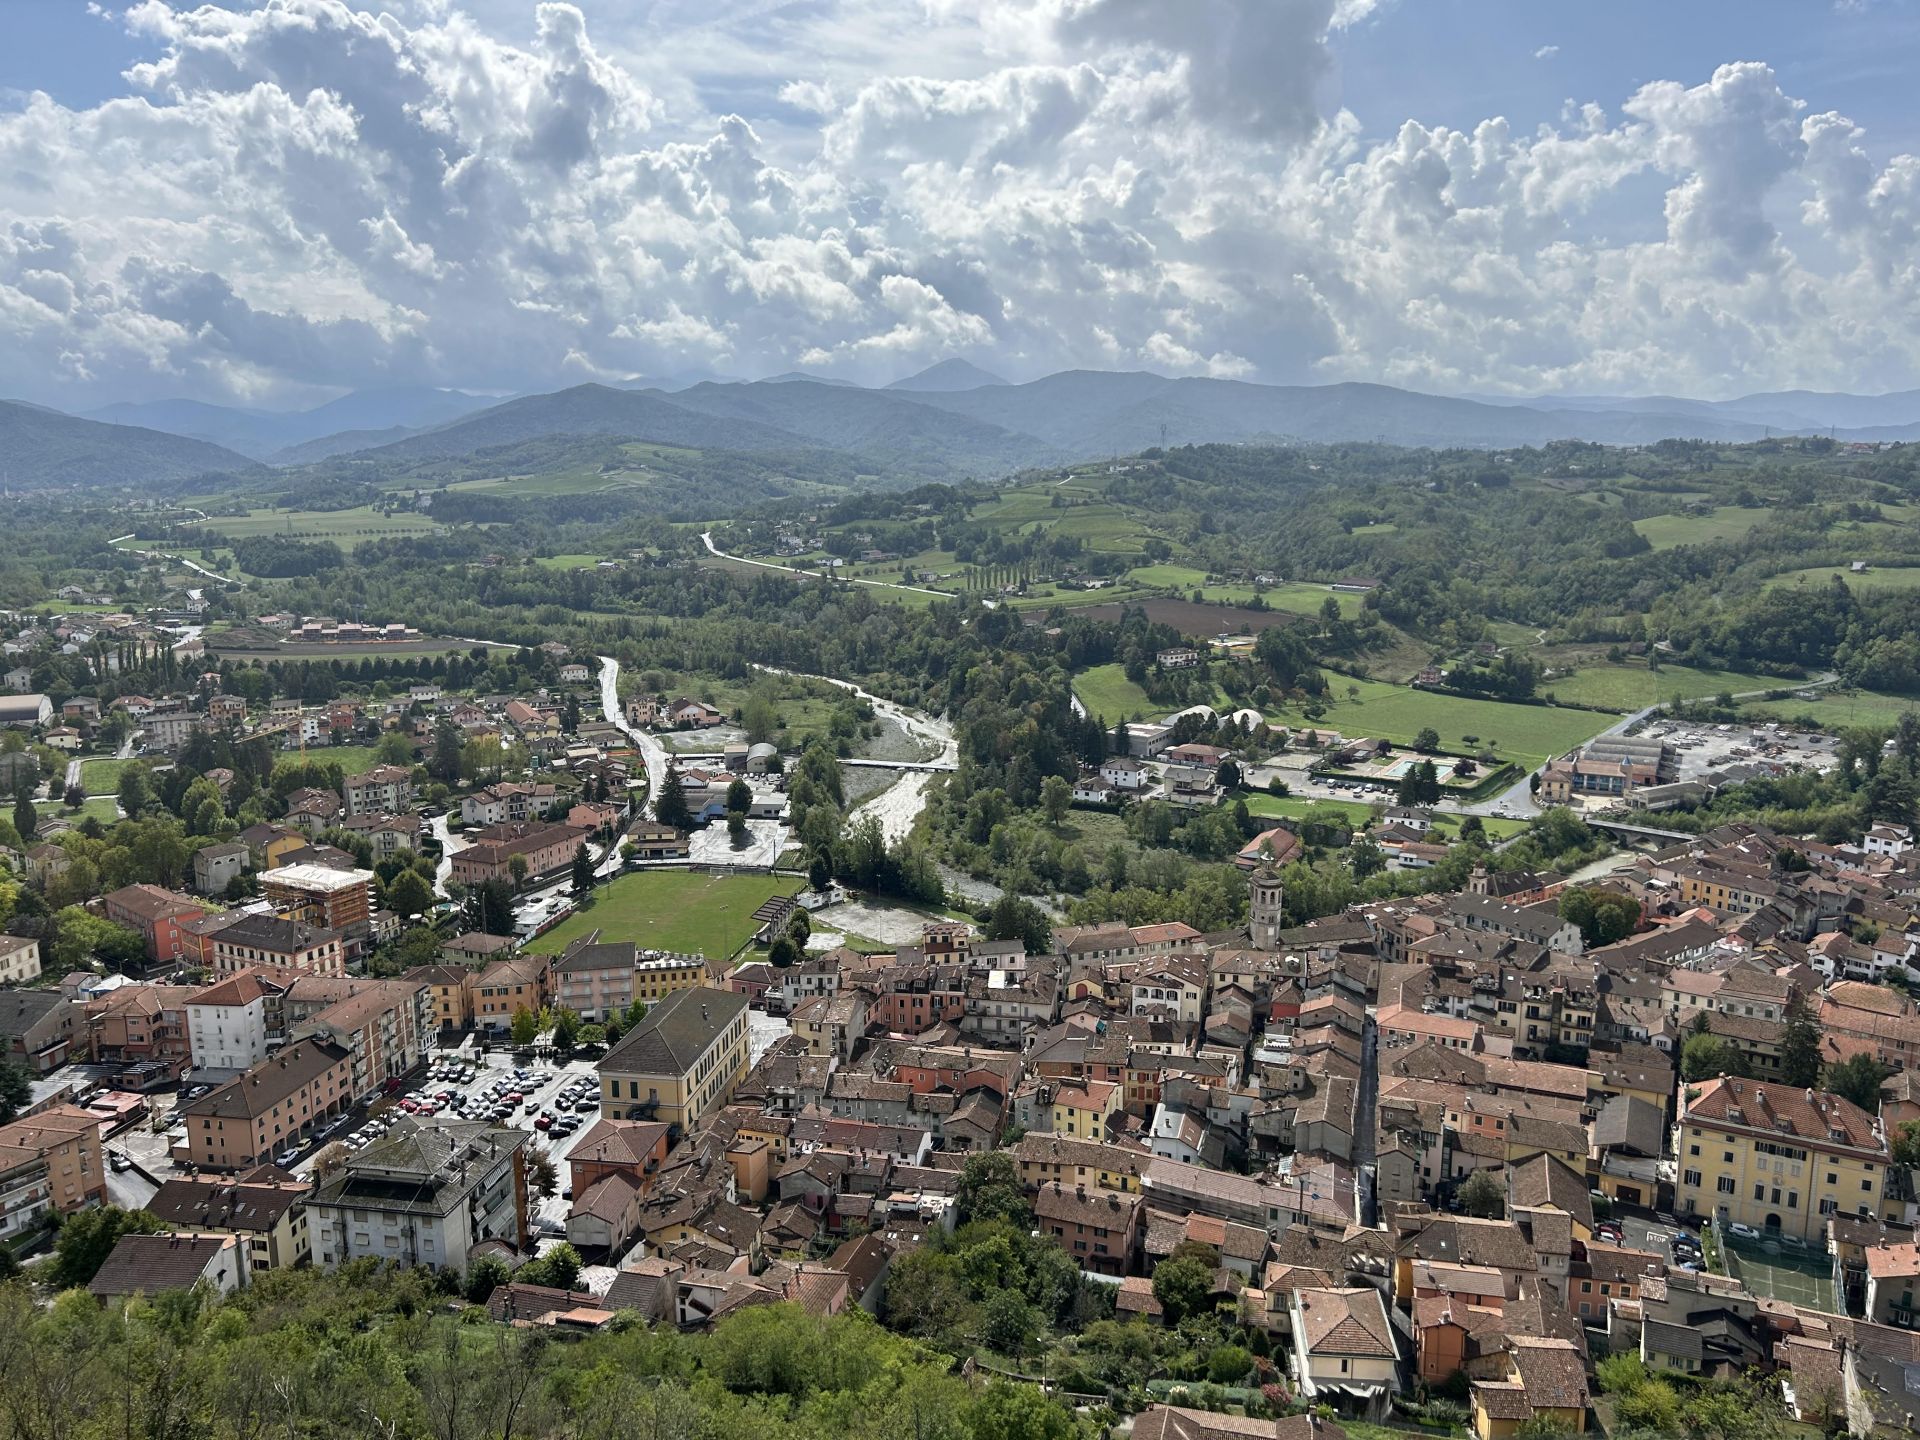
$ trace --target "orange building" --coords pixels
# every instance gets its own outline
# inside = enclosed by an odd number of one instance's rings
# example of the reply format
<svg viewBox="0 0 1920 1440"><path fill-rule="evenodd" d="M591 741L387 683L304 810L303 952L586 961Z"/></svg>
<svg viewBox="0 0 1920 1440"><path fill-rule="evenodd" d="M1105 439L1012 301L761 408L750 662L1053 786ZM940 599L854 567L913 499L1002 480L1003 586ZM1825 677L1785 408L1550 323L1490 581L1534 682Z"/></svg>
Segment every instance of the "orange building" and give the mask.
<svg viewBox="0 0 1920 1440"><path fill-rule="evenodd" d="M187 957L188 946L181 928L182 922L202 916L208 908L195 899L149 884L133 884L109 893L100 899L105 919L137 931L142 936L148 960L159 962L177 961Z"/></svg>
<svg viewBox="0 0 1920 1440"><path fill-rule="evenodd" d="M73 1106L56 1105L0 1127L0 1235L10 1235L33 1225L49 1209L62 1215L107 1202L106 1172L101 1153L99 1117Z"/></svg>
<svg viewBox="0 0 1920 1440"><path fill-rule="evenodd" d="M204 1169L231 1171L269 1162L300 1143L320 1124L349 1108L352 1100L352 1062L347 1050L321 1041L308 1041L293 1045L251 1068L246 1073L182 1107L187 1129L187 1159Z"/></svg>

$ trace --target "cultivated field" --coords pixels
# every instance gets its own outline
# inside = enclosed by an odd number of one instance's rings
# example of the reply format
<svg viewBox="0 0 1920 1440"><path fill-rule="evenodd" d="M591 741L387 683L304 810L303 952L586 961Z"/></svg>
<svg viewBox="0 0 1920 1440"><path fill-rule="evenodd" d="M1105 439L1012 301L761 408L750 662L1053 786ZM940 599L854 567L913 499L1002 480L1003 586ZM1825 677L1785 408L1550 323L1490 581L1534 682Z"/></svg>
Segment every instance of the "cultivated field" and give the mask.
<svg viewBox="0 0 1920 1440"><path fill-rule="evenodd" d="M213 516L206 525L234 539L274 535L303 540L332 540L346 547L367 539L430 533L436 526L425 515L406 510L386 516L367 506L335 511L256 509L239 516Z"/></svg>
<svg viewBox="0 0 1920 1440"><path fill-rule="evenodd" d="M1684 699L1709 698L1723 692L1738 694L1782 686L1792 682L1751 673L1665 665L1651 672L1643 662L1631 661L1623 664L1601 663L1581 666L1575 673L1541 682L1540 690L1568 703L1604 706L1624 714L1679 696Z"/></svg>
<svg viewBox="0 0 1920 1440"><path fill-rule="evenodd" d="M773 896L795 894L802 883L798 878L768 875L711 875L689 871L661 870L623 875L597 892L598 901L531 943L528 948L537 953L555 954L580 937L597 929L605 941L635 941L640 947L701 954L713 958L726 958L750 939L755 927L749 917L758 906Z"/></svg>
<svg viewBox="0 0 1920 1440"><path fill-rule="evenodd" d="M1490 745L1502 758L1516 760L1533 768L1575 747L1605 729L1610 720L1602 713L1451 696L1373 681L1349 681L1337 675L1329 675L1332 692L1325 715L1310 721L1296 705L1268 718L1295 728L1334 729L1346 736L1382 738L1401 744L1411 744L1422 728L1431 727L1438 731L1445 749L1467 749L1476 744ZM1358 687L1358 698L1348 698L1348 686ZM1467 734L1478 737L1477 743L1464 740Z"/></svg>
<svg viewBox="0 0 1920 1440"><path fill-rule="evenodd" d="M1772 510L1761 507L1719 506L1706 515L1673 514L1652 516L1635 521L1635 529L1658 551L1682 545L1695 545L1742 537L1772 514Z"/></svg>
<svg viewBox="0 0 1920 1440"><path fill-rule="evenodd" d="M1785 572L1767 581L1769 587L1788 587L1812 591L1827 585L1835 578L1841 579L1856 594L1913 589L1920 586L1920 567L1874 567L1859 573L1852 572L1845 566L1815 567Z"/></svg>

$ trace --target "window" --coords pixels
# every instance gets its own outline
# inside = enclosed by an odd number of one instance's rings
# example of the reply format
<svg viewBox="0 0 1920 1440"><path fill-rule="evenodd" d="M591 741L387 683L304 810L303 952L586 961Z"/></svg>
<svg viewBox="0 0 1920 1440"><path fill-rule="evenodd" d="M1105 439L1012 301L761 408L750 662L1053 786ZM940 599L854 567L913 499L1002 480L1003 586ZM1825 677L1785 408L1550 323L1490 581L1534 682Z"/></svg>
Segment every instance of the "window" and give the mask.
<svg viewBox="0 0 1920 1440"><path fill-rule="evenodd" d="M1689 1154L1694 1157L1698 1157L1701 1152L1701 1148L1698 1144L1694 1144L1689 1147Z"/></svg>
<svg viewBox="0 0 1920 1440"><path fill-rule="evenodd" d="M1702 1182L1701 1171L1690 1169L1683 1173L1683 1182L1686 1186L1696 1188L1700 1186Z"/></svg>
<svg viewBox="0 0 1920 1440"><path fill-rule="evenodd" d="M1735 1194L1735 1180L1729 1176L1722 1176L1717 1178L1717 1189L1719 1193L1730 1195Z"/></svg>

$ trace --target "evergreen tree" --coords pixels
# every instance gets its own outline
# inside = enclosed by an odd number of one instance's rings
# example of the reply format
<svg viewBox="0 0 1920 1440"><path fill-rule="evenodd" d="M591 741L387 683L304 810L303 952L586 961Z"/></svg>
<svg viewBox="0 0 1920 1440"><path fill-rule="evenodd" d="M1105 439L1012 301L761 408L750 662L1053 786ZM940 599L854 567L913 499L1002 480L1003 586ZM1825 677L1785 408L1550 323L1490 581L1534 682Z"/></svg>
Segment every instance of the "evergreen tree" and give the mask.
<svg viewBox="0 0 1920 1440"><path fill-rule="evenodd" d="M571 863L571 888L576 895L584 895L592 890L594 882L594 866L587 846L583 841L577 847Z"/></svg>
<svg viewBox="0 0 1920 1440"><path fill-rule="evenodd" d="M37 811L34 805L30 788L24 783L17 789L13 813L13 824L21 839L29 843L37 830Z"/></svg>
<svg viewBox="0 0 1920 1440"><path fill-rule="evenodd" d="M1821 1032L1806 1003L1796 992L1790 1001L1783 1016L1781 1074L1784 1084L1799 1089L1811 1088L1819 1084L1821 1068Z"/></svg>

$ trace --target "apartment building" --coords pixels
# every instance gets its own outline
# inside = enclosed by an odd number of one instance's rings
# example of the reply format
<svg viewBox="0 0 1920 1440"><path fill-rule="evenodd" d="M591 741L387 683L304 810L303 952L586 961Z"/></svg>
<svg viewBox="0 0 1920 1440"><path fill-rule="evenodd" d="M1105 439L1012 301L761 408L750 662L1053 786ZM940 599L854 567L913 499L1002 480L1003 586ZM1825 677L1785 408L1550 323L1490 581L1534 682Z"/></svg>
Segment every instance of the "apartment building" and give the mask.
<svg viewBox="0 0 1920 1440"><path fill-rule="evenodd" d="M476 1246L494 1240L524 1253L530 1245L528 1182L524 1154L528 1133L482 1122L404 1117L384 1136L317 1183L307 1203L314 1263L328 1270L353 1260L372 1258L404 1265L466 1270Z"/></svg>
<svg viewBox="0 0 1920 1440"><path fill-rule="evenodd" d="M267 1164L230 1178L208 1176L169 1178L144 1207L176 1233L236 1234L244 1239L251 1273L291 1268L308 1263L312 1256L305 1204L311 1184Z"/></svg>
<svg viewBox="0 0 1920 1440"><path fill-rule="evenodd" d="M400 812L412 804L413 797L411 771L402 766L380 765L360 775L348 778L343 784L347 816Z"/></svg>
<svg viewBox="0 0 1920 1440"><path fill-rule="evenodd" d="M285 984L257 972L243 971L192 993L186 1001L187 1028L195 1068L204 1071L243 1071L266 1059L271 1047L286 1039L284 1013L280 1003Z"/></svg>
<svg viewBox="0 0 1920 1440"><path fill-rule="evenodd" d="M107 1203L106 1171L101 1151L99 1117L73 1106L56 1105L0 1127L0 1241L34 1229L48 1218Z"/></svg>
<svg viewBox="0 0 1920 1440"><path fill-rule="evenodd" d="M1827 1218L1835 1213L1900 1219L1901 1202L1884 1200L1889 1148L1876 1118L1838 1095L1731 1077L1722 1077L1683 1089L1674 1142L1680 1173L1675 1202L1685 1212L1813 1241L1823 1240Z"/></svg>
<svg viewBox="0 0 1920 1440"><path fill-rule="evenodd" d="M339 979L313 976L295 978L288 987L282 1003L290 1039L317 1038L346 1050L351 1058L351 1098L356 1102L370 1098L391 1082L423 1066L435 1034L430 990L424 984L404 979Z"/></svg>
<svg viewBox="0 0 1920 1440"><path fill-rule="evenodd" d="M749 1066L746 996L703 986L676 992L654 1007L598 1064L605 1113L614 1117L656 1120L689 1129L718 1105L724 1104Z"/></svg>
<svg viewBox="0 0 1920 1440"><path fill-rule="evenodd" d="M352 1059L343 1048L318 1040L289 1046L238 1077L181 1107L187 1131L186 1158L204 1170L243 1171L270 1161L304 1140L315 1128L349 1109L352 1100Z"/></svg>
<svg viewBox="0 0 1920 1440"><path fill-rule="evenodd" d="M203 915L207 907L195 899L149 884L133 884L106 894L101 900L104 918L137 931L141 935L148 960L157 963L169 963L184 959L187 949L180 922Z"/></svg>
<svg viewBox="0 0 1920 1440"><path fill-rule="evenodd" d="M38 978L42 968L38 939L0 934L0 985L25 985Z"/></svg>
<svg viewBox="0 0 1920 1440"><path fill-rule="evenodd" d="M293 974L341 976L346 972L344 941L339 931L272 916L248 915L213 936L213 969L224 976L255 967Z"/></svg>

